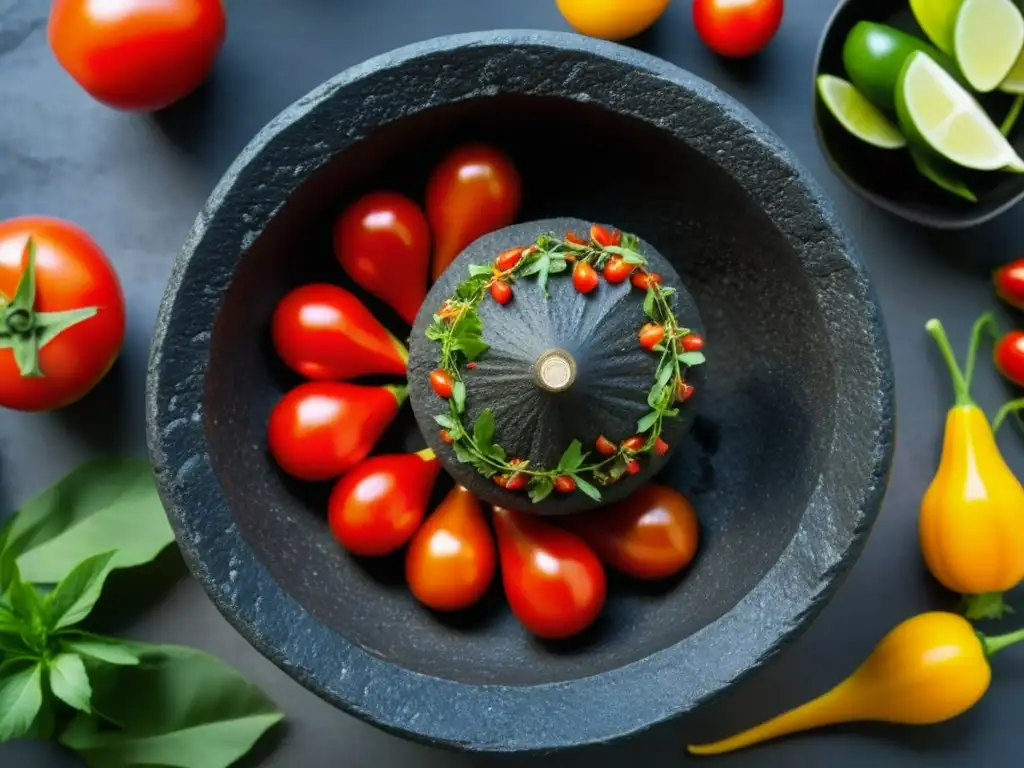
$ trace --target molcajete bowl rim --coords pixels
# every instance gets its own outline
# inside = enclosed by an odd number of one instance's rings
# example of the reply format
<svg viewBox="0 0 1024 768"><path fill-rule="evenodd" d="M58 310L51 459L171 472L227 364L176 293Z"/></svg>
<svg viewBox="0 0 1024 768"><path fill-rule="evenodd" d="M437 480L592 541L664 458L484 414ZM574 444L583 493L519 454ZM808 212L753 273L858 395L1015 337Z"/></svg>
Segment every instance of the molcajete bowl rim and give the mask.
<svg viewBox="0 0 1024 768"><path fill-rule="evenodd" d="M473 751L530 752L574 747L626 737L696 708L766 663L817 615L861 550L880 507L892 459L894 405L890 353L880 308L857 248L814 179L765 125L718 88L660 59L621 46L566 33L506 30L450 36L414 44L358 64L315 89L268 123L229 168L200 213L176 261L161 307L152 344L147 392L147 437L158 486L186 562L222 613L260 652L321 698L388 731L426 743ZM535 685L475 685L424 675L372 654L314 618L277 584L238 531L209 455L204 422L204 376L210 353L213 325L236 270L250 246L307 176L380 126L439 105L502 93L584 100L649 123L697 149L732 177L771 219L795 249L829 331L857 334L860 342L838 354L835 344L826 349L836 369L836 417L822 472L791 542L763 579L726 614L680 642L625 666L579 679ZM536 58L577 59L582 83L569 89L548 79ZM430 64L467 56L504 59L467 77L445 78ZM610 75L632 80L633 87L585 92L588 65L600 69L599 83ZM345 127L315 119L323 105L354 107ZM712 119L678 107L680 100L709 109ZM644 111L630 108L641 85L648 97ZM375 95L372 108L356 110L370 91ZM419 90L394 89L394 82L419 83ZM717 153L724 130L732 152Z"/></svg>

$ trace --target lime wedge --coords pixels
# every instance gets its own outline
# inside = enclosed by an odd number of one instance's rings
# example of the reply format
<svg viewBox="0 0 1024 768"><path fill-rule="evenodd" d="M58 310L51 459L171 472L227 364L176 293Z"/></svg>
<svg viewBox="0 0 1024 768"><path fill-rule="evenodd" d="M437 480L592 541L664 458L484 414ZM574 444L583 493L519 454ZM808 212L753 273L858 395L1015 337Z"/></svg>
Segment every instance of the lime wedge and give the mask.
<svg viewBox="0 0 1024 768"><path fill-rule="evenodd" d="M849 82L831 75L820 75L817 80L818 91L825 105L830 112L847 131L863 141L883 149L898 149L906 146L906 139L889 119Z"/></svg>
<svg viewBox="0 0 1024 768"><path fill-rule="evenodd" d="M954 32L954 48L956 61L969 84L977 91L985 93L996 89L1005 79L1017 61L1024 46L1024 17L1012 0L963 0L956 21Z"/></svg>
<svg viewBox="0 0 1024 768"><path fill-rule="evenodd" d="M977 203L977 197L961 180L957 178L947 162L928 150L919 147L911 146L909 150L913 161L918 171L926 178L944 190L973 203Z"/></svg>
<svg viewBox="0 0 1024 768"><path fill-rule="evenodd" d="M900 77L896 92L897 115L905 135L913 142L921 142L946 159L964 167L980 170L989 170L1022 165L1021 159L972 95L947 72L925 53L917 52L910 56Z"/></svg>
<svg viewBox="0 0 1024 768"><path fill-rule="evenodd" d="M919 25L928 37L939 49L948 54L952 54L954 50L954 30L957 16L962 0L910 0L910 6Z"/></svg>
<svg viewBox="0 0 1024 768"><path fill-rule="evenodd" d="M1024 53L1023 51L1000 86L1000 90L1008 93L1019 94L1024 93Z"/></svg>

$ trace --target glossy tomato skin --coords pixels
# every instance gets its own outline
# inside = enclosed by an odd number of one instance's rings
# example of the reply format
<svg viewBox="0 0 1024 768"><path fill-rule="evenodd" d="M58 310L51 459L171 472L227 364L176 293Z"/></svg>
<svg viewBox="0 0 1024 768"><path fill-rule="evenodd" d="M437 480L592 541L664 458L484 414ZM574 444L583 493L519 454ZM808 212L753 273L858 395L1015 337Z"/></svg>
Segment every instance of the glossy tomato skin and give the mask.
<svg viewBox="0 0 1024 768"><path fill-rule="evenodd" d="M277 354L291 369L310 380L342 380L380 374L404 375L407 371L407 353L403 346L378 322L364 305L350 292L331 284L310 284L295 289L286 295L277 306L272 321L272 337Z"/></svg>
<svg viewBox="0 0 1024 768"><path fill-rule="evenodd" d="M397 414L402 393L397 398L393 388L364 386L339 382L307 382L293 389L280 400L271 413L268 425L268 443L271 454L284 471L300 480L317 481L332 479L351 469L368 455Z"/></svg>
<svg viewBox="0 0 1024 768"><path fill-rule="evenodd" d="M606 596L606 579L603 567L593 550L578 536L549 524L530 514L494 507L494 524L497 531L504 589L510 606L519 621L533 634L544 639L565 639L580 633L594 622L602 610Z"/></svg>
<svg viewBox="0 0 1024 768"><path fill-rule="evenodd" d="M110 107L134 111L155 111L176 102L197 88L208 75L226 35L226 19L221 0L119 0L112 2L97 0L54 0L48 26L49 43L59 63L91 96Z"/></svg>
<svg viewBox="0 0 1024 768"><path fill-rule="evenodd" d="M392 307L411 326L426 295L431 243L430 228L422 210L415 202L398 193L383 191L368 194L351 205L337 221L334 231L334 249L341 266L357 284Z"/></svg>
<svg viewBox="0 0 1024 768"><path fill-rule="evenodd" d="M714 51L722 56L733 58L747 57L759 52L773 39L781 24L784 13L784 0L694 0L692 8L695 27L702 40Z"/></svg>
<svg viewBox="0 0 1024 768"><path fill-rule="evenodd" d="M329 500L328 518L330 527L336 539L347 551L360 556L382 556L397 550L411 538L422 523L433 487L440 469L440 462L428 449L417 454L382 455L371 457L354 468L339 480Z"/></svg>
<svg viewBox="0 0 1024 768"><path fill-rule="evenodd" d="M697 551L699 542L699 522L693 507L687 499L672 488L657 484L649 484L630 496L604 510L568 517L564 521L567 527L586 541L606 564L633 577L646 580L658 580L674 575L691 563Z"/></svg>
<svg viewBox="0 0 1024 768"><path fill-rule="evenodd" d="M433 172L428 182L426 208L435 243L431 272L432 279L436 280L461 251L477 238L513 223L519 211L522 195L522 180L511 159L497 149L482 145L469 145L455 150L443 158Z"/></svg>
<svg viewBox="0 0 1024 768"><path fill-rule="evenodd" d="M636 36L655 23L666 10L672 0L557 0L558 9L576 31L582 34L607 40L618 41Z"/></svg>
<svg viewBox="0 0 1024 768"><path fill-rule="evenodd" d="M26 245L30 236L35 246L36 312L55 312L90 307L97 307L96 315L65 330L39 351L39 365L44 377L22 377L10 349L0 349L0 407L26 411L45 411L61 408L78 400L90 391L108 372L120 353L125 335L126 314L122 288L112 265L97 243L82 228L64 221L46 217L23 217L0 222L0 291L9 298L13 297L23 273Z"/></svg>
<svg viewBox="0 0 1024 768"><path fill-rule="evenodd" d="M1024 310L1024 259L1020 259L1005 265L996 271L994 275L994 282L998 295L1009 304L1020 310Z"/></svg>
<svg viewBox="0 0 1024 768"><path fill-rule="evenodd" d="M994 353L995 364L1004 377L1019 387L1024 387L1024 331L1012 331L1003 336L996 345Z"/></svg>
<svg viewBox="0 0 1024 768"><path fill-rule="evenodd" d="M497 558L494 540L483 514L479 499L466 489L457 484L414 536L406 553L406 577L411 591L418 600L434 610L445 611L461 610L475 604L483 597L494 578Z"/></svg>

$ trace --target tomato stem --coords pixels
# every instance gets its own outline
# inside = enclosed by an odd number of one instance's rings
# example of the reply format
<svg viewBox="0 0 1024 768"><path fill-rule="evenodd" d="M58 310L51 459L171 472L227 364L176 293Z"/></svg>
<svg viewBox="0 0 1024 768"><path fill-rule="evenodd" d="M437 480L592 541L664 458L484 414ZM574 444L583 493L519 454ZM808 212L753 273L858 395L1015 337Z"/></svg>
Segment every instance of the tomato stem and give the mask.
<svg viewBox="0 0 1024 768"><path fill-rule="evenodd" d="M993 421L992 428L994 432L998 431L1010 414L1019 414L1024 408L1024 398L1020 398L1006 403L1000 410Z"/></svg>
<svg viewBox="0 0 1024 768"><path fill-rule="evenodd" d="M940 320L931 318L926 324L926 329L935 341L946 363L952 382L956 399L957 406L975 405L971 397L968 382L958 364L944 328Z"/></svg>
<svg viewBox="0 0 1024 768"><path fill-rule="evenodd" d="M996 636L987 636L981 633L978 634L984 648L986 656L991 656L1008 647L1024 641L1024 628L1012 632Z"/></svg>

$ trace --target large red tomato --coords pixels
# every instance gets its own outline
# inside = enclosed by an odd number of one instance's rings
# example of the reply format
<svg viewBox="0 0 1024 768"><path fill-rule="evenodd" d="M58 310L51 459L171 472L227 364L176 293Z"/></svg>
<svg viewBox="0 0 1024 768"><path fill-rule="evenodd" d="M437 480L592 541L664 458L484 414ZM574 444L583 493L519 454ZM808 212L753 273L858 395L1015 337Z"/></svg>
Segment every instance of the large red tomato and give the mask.
<svg viewBox="0 0 1024 768"><path fill-rule="evenodd" d="M784 0L693 0L693 18L699 36L712 50L723 56L735 58L748 57L762 50L772 40L780 26L784 12Z"/></svg>
<svg viewBox="0 0 1024 768"><path fill-rule="evenodd" d="M220 0L54 0L48 30L49 43L62 67L93 97L111 107L127 110L150 111L161 109L182 98L198 87L208 75L226 35L226 17Z"/></svg>
<svg viewBox="0 0 1024 768"><path fill-rule="evenodd" d="M42 217L25 217L0 222L0 347L0 406L25 411L43 411L63 407L83 397L104 377L120 353L125 333L125 308L122 290L114 269L101 249L82 228L60 220Z"/></svg>

